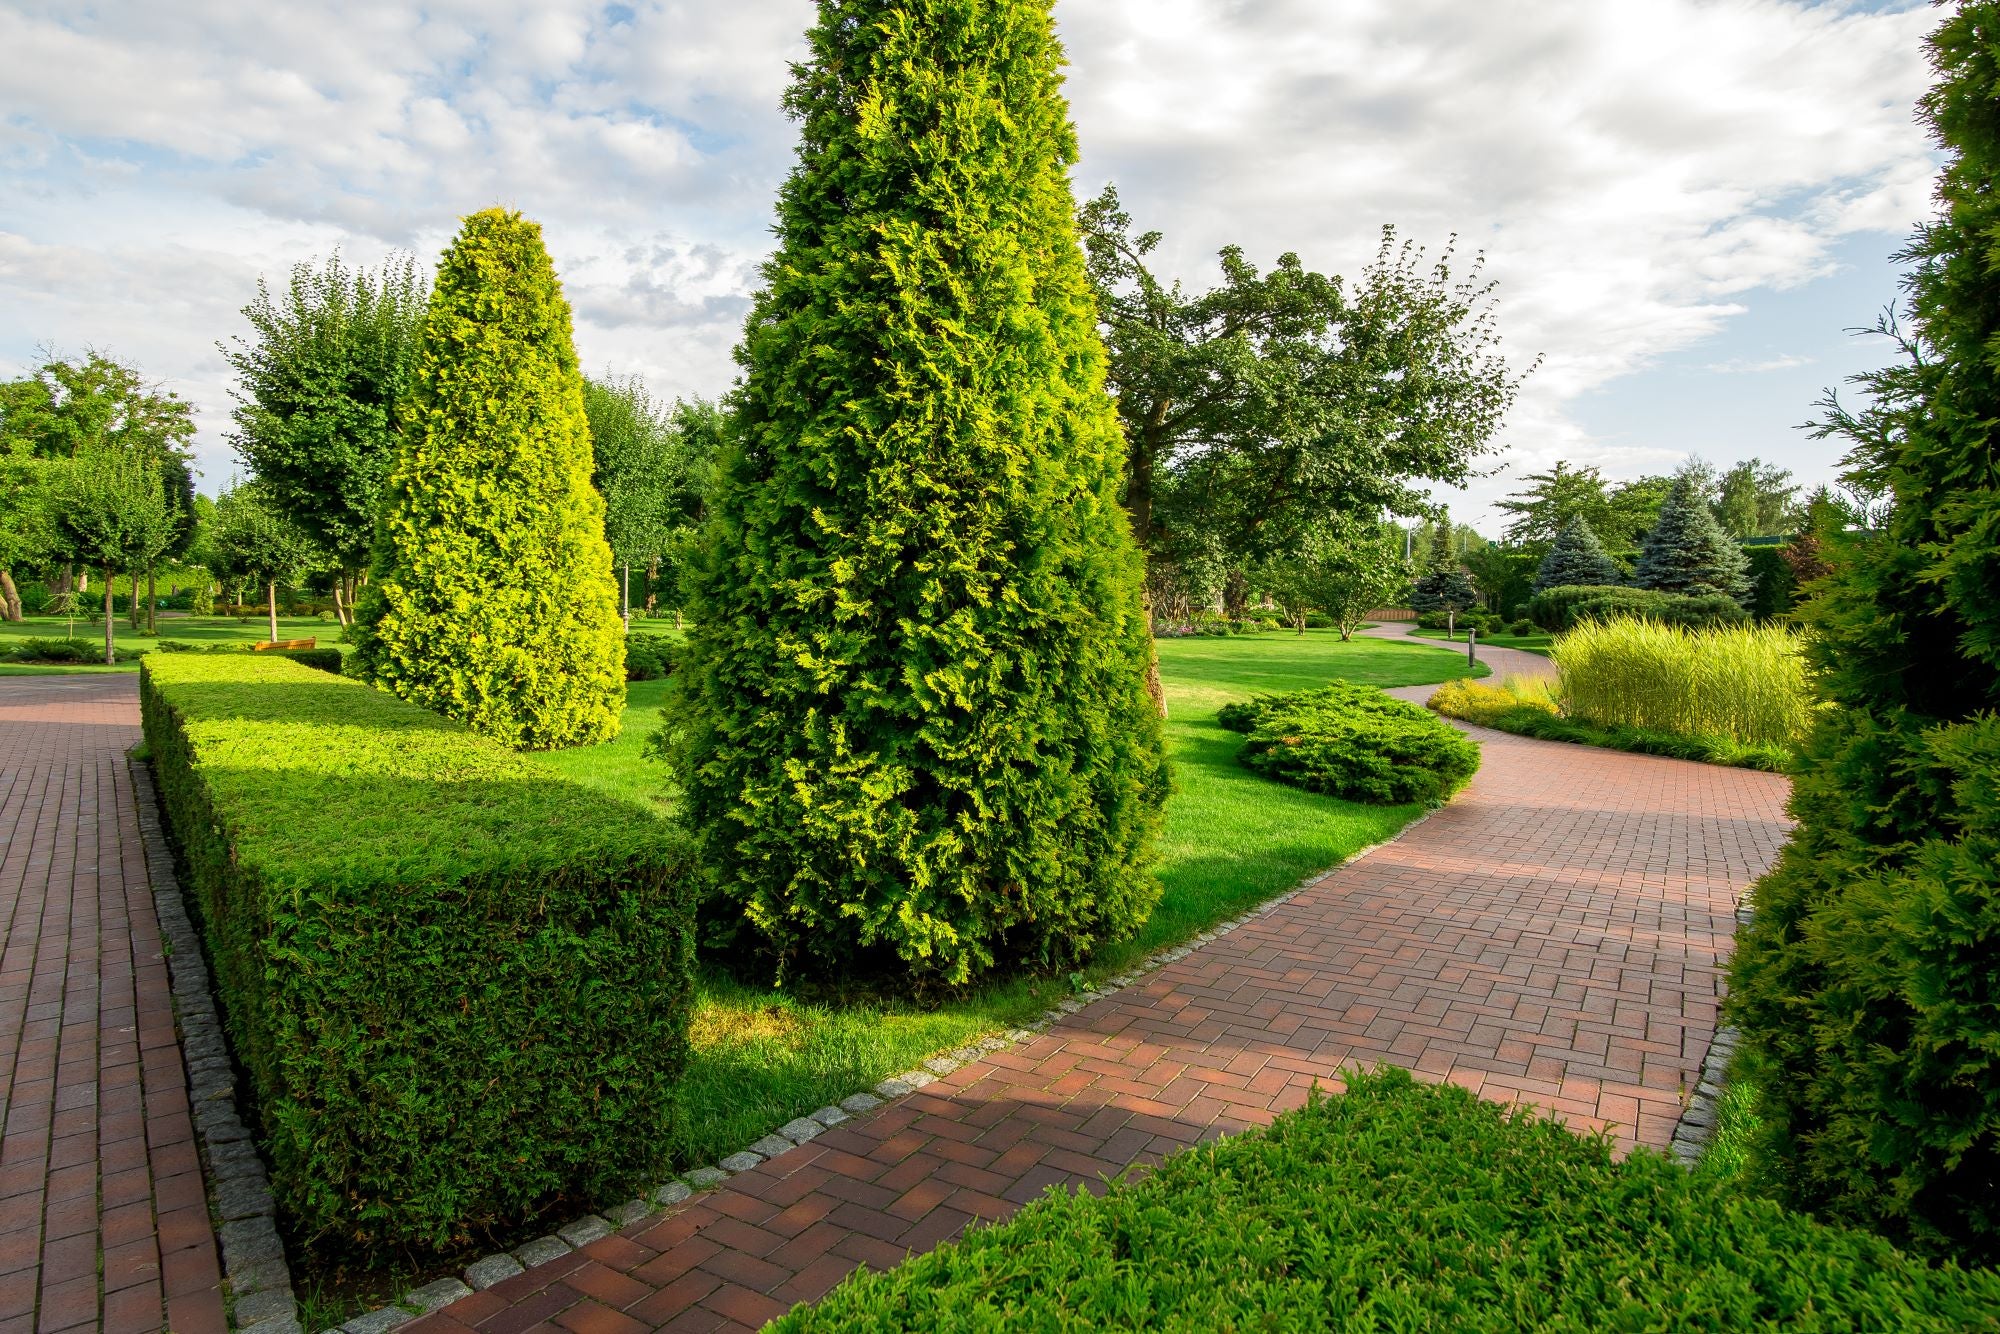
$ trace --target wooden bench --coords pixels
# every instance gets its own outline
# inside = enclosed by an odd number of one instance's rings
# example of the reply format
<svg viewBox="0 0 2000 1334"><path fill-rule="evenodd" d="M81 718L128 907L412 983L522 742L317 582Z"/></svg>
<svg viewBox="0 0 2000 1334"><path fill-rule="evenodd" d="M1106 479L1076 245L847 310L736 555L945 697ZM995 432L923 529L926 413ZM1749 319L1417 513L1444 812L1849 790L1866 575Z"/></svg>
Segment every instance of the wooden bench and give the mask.
<svg viewBox="0 0 2000 1334"><path fill-rule="evenodd" d="M297 640L256 643L250 646L252 652L310 650L316 648L316 637Z"/></svg>

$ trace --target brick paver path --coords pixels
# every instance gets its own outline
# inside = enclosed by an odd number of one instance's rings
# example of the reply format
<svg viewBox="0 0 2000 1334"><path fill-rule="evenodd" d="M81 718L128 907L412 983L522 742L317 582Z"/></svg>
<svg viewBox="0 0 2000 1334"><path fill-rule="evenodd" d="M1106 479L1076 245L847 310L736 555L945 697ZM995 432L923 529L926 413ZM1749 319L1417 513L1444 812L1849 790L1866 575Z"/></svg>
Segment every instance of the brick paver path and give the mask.
<svg viewBox="0 0 2000 1334"><path fill-rule="evenodd" d="M125 752L139 740L135 676L0 677L0 1043L0 1334L94 1328L117 1332L203 1334L224 1328L218 1262L197 1155L155 910L149 887Z"/></svg>
<svg viewBox="0 0 2000 1334"><path fill-rule="evenodd" d="M824 1292L857 1265L887 1266L955 1235L973 1219L1000 1219L1054 1183L1087 1181L1212 1136L1266 1121L1351 1064L1393 1063L1498 1099L1529 1099L1583 1127L1611 1126L1621 1143L1666 1146L1715 1027L1719 977L1740 892L1772 861L1785 835L1786 780L1776 776L1479 732L1486 760L1473 785L1446 809L1244 926L1048 1030L759 1166L670 1214L655 1216L427 1317L418 1327L437 1334L555 1327L578 1331L747 1329Z"/></svg>

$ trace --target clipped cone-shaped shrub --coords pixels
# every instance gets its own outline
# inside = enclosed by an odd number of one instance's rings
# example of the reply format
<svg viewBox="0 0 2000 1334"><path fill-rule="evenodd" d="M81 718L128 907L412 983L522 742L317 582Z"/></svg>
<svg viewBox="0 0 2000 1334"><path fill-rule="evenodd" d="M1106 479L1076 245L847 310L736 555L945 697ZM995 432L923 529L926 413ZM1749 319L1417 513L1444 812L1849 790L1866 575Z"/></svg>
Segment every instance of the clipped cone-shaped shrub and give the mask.
<svg viewBox="0 0 2000 1334"><path fill-rule="evenodd" d="M1109 398L1066 172L1076 156L1047 0L825 0L786 104L803 128L798 164L779 197L779 243L738 353L745 374L689 592L695 611L673 741L691 823L730 913L785 969L890 966L955 984L1006 960L1064 963L1137 928L1158 898L1148 850L1166 787L1157 716L1144 691L1147 648L1138 555L1118 500L1123 441Z"/></svg>
<svg viewBox="0 0 2000 1334"><path fill-rule="evenodd" d="M623 643L601 499L592 487L592 453L569 312L536 223L494 208L471 216L442 260L422 331L413 386L388 481L371 573L358 613L357 652L362 671L373 682L522 750L592 744L616 736L624 700Z"/></svg>
<svg viewBox="0 0 2000 1334"><path fill-rule="evenodd" d="M1645 537L1632 581L1636 587L1670 593L1727 596L1748 607L1753 590L1748 571L1748 561L1739 543L1725 532L1689 476L1676 478L1653 530Z"/></svg>
<svg viewBox="0 0 2000 1334"><path fill-rule="evenodd" d="M1578 513L1566 521L1539 566L1533 590L1536 594L1553 587L1618 585L1623 577L1618 565L1605 551L1599 539L1584 517Z"/></svg>

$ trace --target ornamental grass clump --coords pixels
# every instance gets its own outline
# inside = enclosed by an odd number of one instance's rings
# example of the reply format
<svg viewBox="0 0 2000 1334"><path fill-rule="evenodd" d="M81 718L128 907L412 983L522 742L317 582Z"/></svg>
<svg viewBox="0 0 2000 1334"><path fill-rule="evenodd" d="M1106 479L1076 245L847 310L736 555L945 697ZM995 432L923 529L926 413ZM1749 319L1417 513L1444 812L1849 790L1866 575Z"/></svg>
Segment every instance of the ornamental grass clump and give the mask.
<svg viewBox="0 0 2000 1334"><path fill-rule="evenodd" d="M1062 966L1138 929L1161 894L1149 850L1167 790L1159 720L1145 688L1149 649L1139 556L1119 500L1124 443L1112 400L1067 177L1078 151L1061 92L1062 55L1046 0L824 0L785 104L802 129L797 165L779 194L777 244L738 353L744 374L687 585L694 622L677 674L682 682L665 738L714 889L713 912L777 973L877 971L955 986L1006 963Z"/></svg>
<svg viewBox="0 0 2000 1334"><path fill-rule="evenodd" d="M1566 717L1605 726L1625 726L1677 735L1720 738L1744 745L1797 746L1815 716L1812 685L1796 634L1781 627L1729 626L1699 631L1638 618L1583 622L1556 640L1550 651L1559 673L1558 697Z"/></svg>

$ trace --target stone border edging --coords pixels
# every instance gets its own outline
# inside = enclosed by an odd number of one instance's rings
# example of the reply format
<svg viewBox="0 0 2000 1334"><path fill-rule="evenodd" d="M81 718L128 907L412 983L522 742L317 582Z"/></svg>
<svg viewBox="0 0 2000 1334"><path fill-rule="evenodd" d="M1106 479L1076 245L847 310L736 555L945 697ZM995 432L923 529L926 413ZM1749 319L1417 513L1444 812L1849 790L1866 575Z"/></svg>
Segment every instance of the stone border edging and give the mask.
<svg viewBox="0 0 2000 1334"><path fill-rule="evenodd" d="M1684 1167L1693 1168L1705 1152L1716 1131L1719 1106L1727 1079L1728 1069L1741 1036L1737 1027L1719 1024L1712 1038L1700 1071L1697 1085L1675 1129L1669 1148L1673 1159ZM1747 896L1737 907L1735 919L1739 928L1750 924L1755 916Z"/></svg>
<svg viewBox="0 0 2000 1334"><path fill-rule="evenodd" d="M292 1279L275 1222L275 1207L265 1166L238 1111L235 1094L235 1066L216 1008L201 942L186 911L149 763L128 756L147 872L166 953L192 1118L198 1137L210 1211L215 1220L230 1325L246 1334L302 1334Z"/></svg>
<svg viewBox="0 0 2000 1334"><path fill-rule="evenodd" d="M475 1261L458 1276L442 1278L409 1291L393 1303L358 1316L321 1334L382 1334L609 1235L649 1215L684 1202L813 1139L830 1128L926 1086L966 1064L1034 1037L1051 1026L1293 899L1326 876L1369 855L1430 818L1439 807L1431 807L1405 824L1391 839L1364 846L1340 862L1317 871L1292 888L1145 959L1128 970L1061 1001L1028 1024L928 1059L919 1066L794 1120L713 1165L694 1168L626 1202L581 1217L543 1237ZM257 1334L289 1334L275 1327Z"/></svg>

